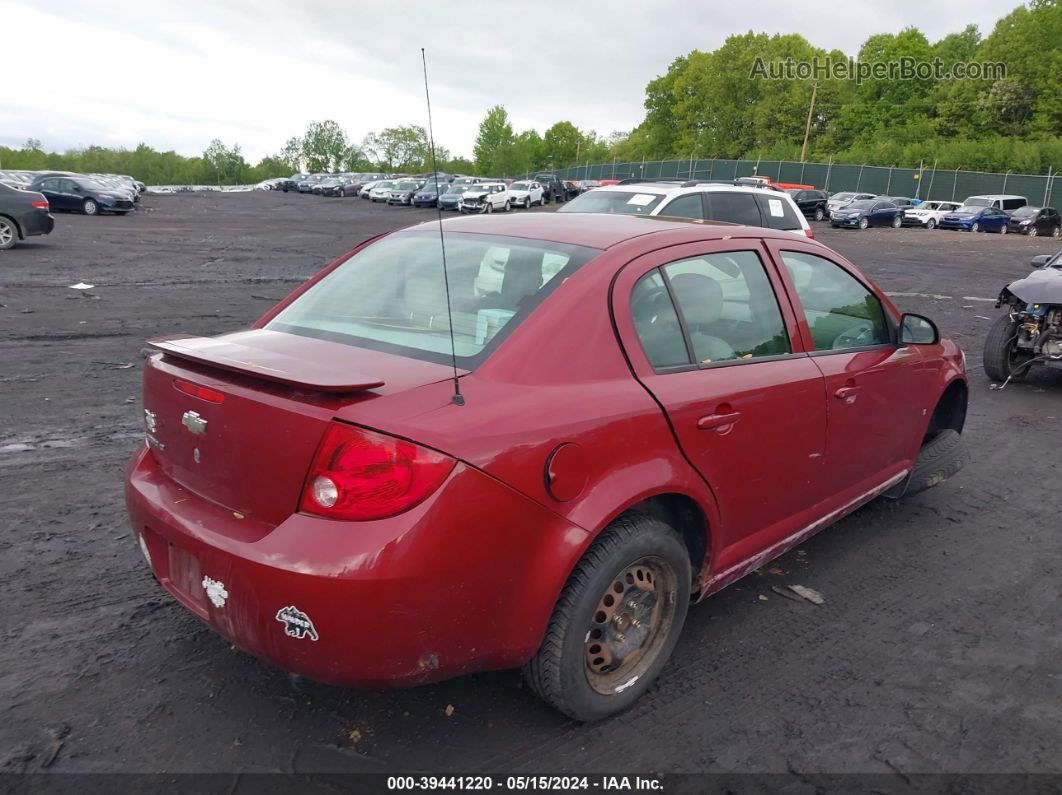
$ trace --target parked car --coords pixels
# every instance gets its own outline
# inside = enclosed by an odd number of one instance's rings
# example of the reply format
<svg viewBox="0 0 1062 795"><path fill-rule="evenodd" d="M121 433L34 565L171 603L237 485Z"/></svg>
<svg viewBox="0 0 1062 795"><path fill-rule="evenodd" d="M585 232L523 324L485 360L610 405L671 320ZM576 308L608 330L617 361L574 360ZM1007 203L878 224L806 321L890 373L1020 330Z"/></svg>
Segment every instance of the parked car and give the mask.
<svg viewBox="0 0 1062 795"><path fill-rule="evenodd" d="M820 221L828 215L827 204L830 195L824 191L813 189L788 189L784 192L789 194L798 208L805 217Z"/></svg>
<svg viewBox="0 0 1062 795"><path fill-rule="evenodd" d="M587 179L577 181L577 185L580 193L602 186L602 183L598 180L591 180Z"/></svg>
<svg viewBox="0 0 1062 795"><path fill-rule="evenodd" d="M1008 220L1008 229L1012 232L1019 232L1032 237L1043 235L1058 238L1062 227L1062 218L1056 209L1049 207L1038 207L1027 205L1013 211Z"/></svg>
<svg viewBox="0 0 1062 795"><path fill-rule="evenodd" d="M421 189L416 192L411 200L414 207L433 207L437 206L440 194L445 194L449 187L449 183L441 181L427 180Z"/></svg>
<svg viewBox="0 0 1062 795"><path fill-rule="evenodd" d="M974 232L989 231L1006 234L1008 230L1008 215L1004 210L991 206L964 206L953 212L944 214L939 223L939 229L957 229Z"/></svg>
<svg viewBox="0 0 1062 795"><path fill-rule="evenodd" d="M875 198L873 194L857 192L839 192L831 195L827 202L827 215L831 216L835 212L846 209L852 202L873 199Z"/></svg>
<svg viewBox="0 0 1062 795"><path fill-rule="evenodd" d="M683 182L638 182L603 187L581 194L556 211L562 213L579 213L663 216L716 221L784 230L813 239L813 231L788 194L775 190L704 181Z"/></svg>
<svg viewBox="0 0 1062 795"><path fill-rule="evenodd" d="M904 197L884 195L879 195L874 198L890 202L894 205L905 211L918 206L919 202L911 197Z"/></svg>
<svg viewBox="0 0 1062 795"><path fill-rule="evenodd" d="M363 188L370 184L386 178L386 175L375 173L363 173L355 176L353 181L354 195L358 196L362 195Z"/></svg>
<svg viewBox="0 0 1062 795"><path fill-rule="evenodd" d="M509 194L506 186L502 181L466 186L459 208L461 213L491 213L497 210L508 212L511 208Z"/></svg>
<svg viewBox="0 0 1062 795"><path fill-rule="evenodd" d="M245 330L220 336L157 339L143 372L144 439L126 469L125 492L133 541L164 590L233 645L307 678L346 687L420 684L487 669L523 666L531 690L576 720L597 720L628 708L653 684L675 647L691 601L705 599L879 496L895 498L929 489L960 469L968 389L962 351L925 317L900 313L878 287L832 249L781 231L610 215L528 214L446 220L445 274L438 221L375 237L331 265ZM499 291L477 295L476 280L486 270L501 272ZM869 598L865 589L832 598Z"/></svg>
<svg viewBox="0 0 1062 795"><path fill-rule="evenodd" d="M1003 210L1009 213L1029 203L1025 196L998 194L992 195L978 195L967 197L963 202L963 206L970 207L991 207Z"/></svg>
<svg viewBox="0 0 1062 795"><path fill-rule="evenodd" d="M538 181L543 188L543 195L544 203L557 202L562 202L567 200L567 189L563 181L556 174L548 173L540 173L533 176L533 180Z"/></svg>
<svg viewBox="0 0 1062 795"><path fill-rule="evenodd" d="M297 189L299 193L311 193L314 186L326 179L330 178L334 175L321 173L308 175L298 182Z"/></svg>
<svg viewBox="0 0 1062 795"><path fill-rule="evenodd" d="M983 352L984 371L992 381L1003 382L1023 379L1033 367L1062 370L1062 253L1035 256L1030 263L1034 271L1026 277L1007 284L998 295L995 308L1005 307L1005 312L996 319L986 337Z"/></svg>
<svg viewBox="0 0 1062 795"><path fill-rule="evenodd" d="M389 197L391 188L395 185L396 180L381 180L372 184L371 188L363 188L363 196L365 190L368 189L368 197L374 203L382 201L387 202Z"/></svg>
<svg viewBox="0 0 1062 795"><path fill-rule="evenodd" d="M388 194L387 203L390 205L397 205L412 206L413 198L425 185L425 181L421 179L407 179L398 181L391 187Z"/></svg>
<svg viewBox="0 0 1062 795"><path fill-rule="evenodd" d="M284 192L297 191L299 183L308 177L309 175L301 173L296 173L290 177L282 179L279 184L279 189Z"/></svg>
<svg viewBox="0 0 1062 795"><path fill-rule="evenodd" d="M459 210L461 202L464 192L470 188L470 184L459 184L455 181L439 198L438 205L442 210Z"/></svg>
<svg viewBox="0 0 1062 795"><path fill-rule="evenodd" d="M937 226L944 215L958 209L961 205L956 202L942 201L923 201L916 207L905 209L901 223L906 226L922 226L928 229L933 229Z"/></svg>
<svg viewBox="0 0 1062 795"><path fill-rule="evenodd" d="M831 226L864 229L873 226L890 226L896 228L901 227L904 211L889 201L878 199L864 199L851 202L844 209L833 211L831 215Z"/></svg>
<svg viewBox="0 0 1062 795"><path fill-rule="evenodd" d="M363 199L370 199L372 190L383 181L387 178L380 178L378 179L372 179L364 182L358 192L358 196Z"/></svg>
<svg viewBox="0 0 1062 795"><path fill-rule="evenodd" d="M463 176L461 177L455 177L450 184L452 186L464 186L476 184L487 181L480 177Z"/></svg>
<svg viewBox="0 0 1062 795"><path fill-rule="evenodd" d="M126 192L106 187L86 177L74 175L72 176L48 176L38 179L30 186L30 190L43 194L48 201L52 210L78 211L88 215L96 215L103 212L109 212L121 215L134 210L134 202Z"/></svg>
<svg viewBox="0 0 1062 795"><path fill-rule="evenodd" d="M324 196L339 197L357 196L357 178L353 175L347 175L328 180L322 181L319 186L320 190L320 195Z"/></svg>
<svg viewBox="0 0 1062 795"><path fill-rule="evenodd" d="M514 181L509 187L509 193L512 206L519 207L529 208L534 205L543 203L544 190L538 182L532 181Z"/></svg>
<svg viewBox="0 0 1062 795"><path fill-rule="evenodd" d="M0 184L0 250L10 249L18 242L30 236L46 235L51 233L54 227L54 219L49 210L49 203L46 197L41 193Z"/></svg>
<svg viewBox="0 0 1062 795"><path fill-rule="evenodd" d="M0 171L0 182L10 187L23 190L28 189L33 180L32 176L24 172L6 170L8 171Z"/></svg>

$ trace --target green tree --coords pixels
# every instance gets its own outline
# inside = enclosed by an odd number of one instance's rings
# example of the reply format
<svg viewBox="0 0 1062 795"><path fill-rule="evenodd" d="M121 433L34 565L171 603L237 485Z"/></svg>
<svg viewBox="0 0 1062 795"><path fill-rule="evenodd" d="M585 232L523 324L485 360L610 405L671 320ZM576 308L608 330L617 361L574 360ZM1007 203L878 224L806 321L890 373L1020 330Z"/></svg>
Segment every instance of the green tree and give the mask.
<svg viewBox="0 0 1062 795"><path fill-rule="evenodd" d="M301 140L301 160L310 172L333 172L339 170L347 153L349 146L346 134L334 120L327 120L322 122L311 122Z"/></svg>
<svg viewBox="0 0 1062 795"><path fill-rule="evenodd" d="M514 160L514 137L513 130L506 111L503 106L497 105L489 109L479 127L473 150L477 173L484 175L503 175L510 169Z"/></svg>
<svg viewBox="0 0 1062 795"><path fill-rule="evenodd" d="M384 129L378 133L370 133L364 140L361 147L365 154L370 158L383 170L391 172L398 171L424 171L430 159L428 136L424 128L417 125L403 125Z"/></svg>

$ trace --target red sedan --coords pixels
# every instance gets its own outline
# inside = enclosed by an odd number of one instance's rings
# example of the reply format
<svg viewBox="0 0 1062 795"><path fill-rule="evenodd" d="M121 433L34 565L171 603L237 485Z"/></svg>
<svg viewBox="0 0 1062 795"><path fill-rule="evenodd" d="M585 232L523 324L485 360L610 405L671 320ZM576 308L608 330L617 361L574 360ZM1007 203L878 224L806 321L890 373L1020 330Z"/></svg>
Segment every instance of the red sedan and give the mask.
<svg viewBox="0 0 1062 795"><path fill-rule="evenodd" d="M767 229L614 215L535 214L446 220L444 255L436 222L371 239L337 261L246 330L217 337L160 339L144 371L145 442L128 466L126 492L133 530L154 574L171 595L236 645L283 668L326 683L354 686L410 685L481 670L522 666L533 689L562 712L581 720L602 718L630 705L647 689L671 655L690 603L719 590L879 495L895 497L936 484L960 468L967 392L962 352L925 318L902 314L843 257L816 242Z"/></svg>

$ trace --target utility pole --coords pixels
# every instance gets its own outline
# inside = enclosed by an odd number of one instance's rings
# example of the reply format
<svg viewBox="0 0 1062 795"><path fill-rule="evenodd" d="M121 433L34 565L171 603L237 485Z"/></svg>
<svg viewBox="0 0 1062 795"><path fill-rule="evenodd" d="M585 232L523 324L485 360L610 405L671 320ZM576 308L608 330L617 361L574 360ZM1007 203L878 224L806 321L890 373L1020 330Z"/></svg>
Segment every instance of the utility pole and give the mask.
<svg viewBox="0 0 1062 795"><path fill-rule="evenodd" d="M817 80L813 85L813 90L810 102L800 159L803 164L806 160L806 155L816 96L817 90Z"/></svg>

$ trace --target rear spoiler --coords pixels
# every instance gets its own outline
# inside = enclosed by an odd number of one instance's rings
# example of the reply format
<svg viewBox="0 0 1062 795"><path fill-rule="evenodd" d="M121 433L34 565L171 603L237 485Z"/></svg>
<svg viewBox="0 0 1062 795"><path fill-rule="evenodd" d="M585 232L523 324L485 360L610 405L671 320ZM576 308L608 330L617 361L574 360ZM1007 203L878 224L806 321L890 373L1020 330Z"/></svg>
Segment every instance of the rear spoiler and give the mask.
<svg viewBox="0 0 1062 795"><path fill-rule="evenodd" d="M183 337L172 337L150 340L148 344L169 356L293 387L331 393L357 392L382 387L385 382L378 378L351 371L340 361L332 361L331 366L319 364L297 354L295 350L286 352L283 345L255 344L270 338L269 343L275 341L274 335L281 337L293 336L262 330L255 330L212 338L191 336Z"/></svg>

